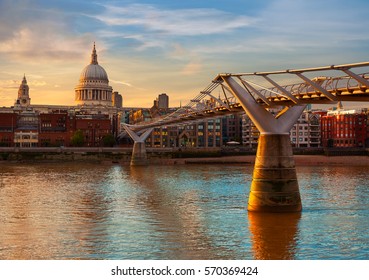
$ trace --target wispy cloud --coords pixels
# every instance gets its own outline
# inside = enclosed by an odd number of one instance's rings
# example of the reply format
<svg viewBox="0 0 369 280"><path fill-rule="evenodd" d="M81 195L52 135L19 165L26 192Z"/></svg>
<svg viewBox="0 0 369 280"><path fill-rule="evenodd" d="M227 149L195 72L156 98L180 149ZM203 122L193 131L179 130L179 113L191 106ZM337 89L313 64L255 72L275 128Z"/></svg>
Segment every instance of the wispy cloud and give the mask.
<svg viewBox="0 0 369 280"><path fill-rule="evenodd" d="M34 81L29 81L28 84L30 87L42 87L47 85L47 82L45 81L32 80Z"/></svg>
<svg viewBox="0 0 369 280"><path fill-rule="evenodd" d="M236 15L219 10L210 8L196 9L175 9L169 10L157 8L151 5L143 4L133 4L124 7L120 7L111 5L105 5L105 10L102 14L92 16L106 24L112 26L140 26L149 31L163 35L180 36L191 36L215 34L219 34L231 31L235 29L249 26L254 24L255 19L241 15Z"/></svg>
<svg viewBox="0 0 369 280"><path fill-rule="evenodd" d="M256 26L254 26L253 31L247 30L238 36L227 37L223 36L224 40L217 40L216 44L193 44L192 52L210 57L216 54L232 54L236 56L250 54L274 54L276 60L281 53L280 59L286 59L286 57L300 54L300 59L304 60L308 57L308 62L311 62L311 56L319 56L319 59L328 53L337 55L345 50L349 50L359 45L368 44L369 40L369 33L363 31L363 26L369 25L369 19L364 16L363 2L359 1L351 2L349 6L345 1L302 1L281 0L272 2L255 15ZM348 17L349 14L351 19L361 19L359 20L341 20ZM353 51L352 53L345 53L345 56L354 55Z"/></svg>
<svg viewBox="0 0 369 280"><path fill-rule="evenodd" d="M185 54L187 62L193 56L210 56L215 54L230 55L235 55L251 53L266 53L275 54L293 52L325 52L329 49L348 47L351 42L360 40L364 42L369 39L369 35L363 34L360 22L369 22L367 19L361 21L342 21L347 11L342 7L348 4L343 1L337 1L336 5L332 5L332 1L322 3L318 1L300 1L280 0L278 1L271 1L260 10L251 16L246 16L241 13L233 13L214 8L180 9L169 9L147 4L132 4L125 6L107 4L103 6L102 12L91 16L105 24L101 31L105 36L131 40L137 44L129 45L138 51L145 51L154 48L159 48L166 52L167 57L172 58L180 51L176 45L182 44L181 48L189 50ZM363 16L359 5L355 3L350 5L350 10L359 15Z"/></svg>
<svg viewBox="0 0 369 280"><path fill-rule="evenodd" d="M90 34L79 34L74 32L73 23L70 21L71 17L70 13L65 13L61 10L56 9L39 7L37 1L35 3L25 0L20 0L14 1L8 0L4 0L0 2L0 54L19 61L35 63L47 61L49 62L58 61L72 61L81 56L87 45L90 45L92 40Z"/></svg>
<svg viewBox="0 0 369 280"><path fill-rule="evenodd" d="M145 90L144 88L138 87L135 86L128 82L121 81L115 80L110 79L109 81L115 84L123 85L137 90Z"/></svg>
<svg viewBox="0 0 369 280"><path fill-rule="evenodd" d="M59 29L61 28L54 28L49 26L44 28L32 28L25 27L14 31L11 37L6 40L2 40L0 43L0 53L9 55L15 59L26 61L32 61L34 62L48 60L61 61L72 60L77 58L81 58L86 49L87 44L92 41L85 38L68 36Z"/></svg>
<svg viewBox="0 0 369 280"><path fill-rule="evenodd" d="M110 82L123 85L130 87L133 87L133 85L129 84L131 83L120 81L110 79Z"/></svg>
<svg viewBox="0 0 369 280"><path fill-rule="evenodd" d="M326 48L334 49L348 43L352 44L357 40L369 40L369 33L362 31L364 26L369 25L369 18L365 16L366 10L364 3L367 5L367 1L353 1L349 3L345 1L330 0L324 1L280 0L273 2L264 10L260 14L259 26L261 38L265 43L269 40L271 46L277 42L282 46L289 46L294 49L299 48L304 48L319 52L319 49Z"/></svg>
<svg viewBox="0 0 369 280"><path fill-rule="evenodd" d="M193 75L200 72L202 68L203 68L201 63L194 61L192 61L185 65L181 72L184 75Z"/></svg>
<svg viewBox="0 0 369 280"><path fill-rule="evenodd" d="M20 87L19 86L19 82L15 80L0 80L0 88L4 89L7 88L12 88L12 89Z"/></svg>

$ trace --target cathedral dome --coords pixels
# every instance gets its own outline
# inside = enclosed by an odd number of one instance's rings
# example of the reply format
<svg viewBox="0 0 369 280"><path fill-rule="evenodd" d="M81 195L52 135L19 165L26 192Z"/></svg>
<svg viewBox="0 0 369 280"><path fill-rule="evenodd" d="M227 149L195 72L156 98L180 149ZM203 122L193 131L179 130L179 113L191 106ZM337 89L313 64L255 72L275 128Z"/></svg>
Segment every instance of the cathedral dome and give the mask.
<svg viewBox="0 0 369 280"><path fill-rule="evenodd" d="M90 64L85 67L82 71L80 77L80 82L87 81L91 81L95 80L104 81L108 83L109 82L107 73L106 73L105 69L98 64L97 57L96 49L94 43L93 50L91 56L91 60Z"/></svg>
<svg viewBox="0 0 369 280"><path fill-rule="evenodd" d="M80 76L79 83L75 88L75 100L77 104L84 105L82 104L91 105L101 105L112 106L112 88L109 84L108 76L104 68L99 65L97 59L96 49L94 43L93 50L91 56L91 60L90 64L85 67L82 71Z"/></svg>
<svg viewBox="0 0 369 280"><path fill-rule="evenodd" d="M97 64L88 64L82 71L80 77L80 81L93 80L102 80L108 82L108 76L104 68Z"/></svg>

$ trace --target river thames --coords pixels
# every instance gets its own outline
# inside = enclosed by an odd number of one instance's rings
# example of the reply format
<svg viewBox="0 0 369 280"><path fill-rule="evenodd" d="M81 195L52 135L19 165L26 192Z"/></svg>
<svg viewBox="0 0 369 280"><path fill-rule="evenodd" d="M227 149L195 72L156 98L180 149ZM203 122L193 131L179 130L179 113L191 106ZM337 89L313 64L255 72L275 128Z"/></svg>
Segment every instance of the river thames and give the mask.
<svg viewBox="0 0 369 280"><path fill-rule="evenodd" d="M0 165L0 259L108 259L185 260L194 259L285 259L312 260L369 259L369 183L368 166L298 166L297 170L303 207L302 213L284 214L266 214L248 213L246 209L253 167L248 165L163 165L140 167L76 163L23 163Z"/></svg>

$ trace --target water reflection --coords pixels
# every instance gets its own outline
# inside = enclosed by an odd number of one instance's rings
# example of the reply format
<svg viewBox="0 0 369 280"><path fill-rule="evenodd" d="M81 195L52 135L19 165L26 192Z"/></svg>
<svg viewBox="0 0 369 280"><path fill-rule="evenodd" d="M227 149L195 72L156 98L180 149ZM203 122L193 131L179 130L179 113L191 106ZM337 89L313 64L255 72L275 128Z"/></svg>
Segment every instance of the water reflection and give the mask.
<svg viewBox="0 0 369 280"><path fill-rule="evenodd" d="M155 225L155 229L160 237L160 247L166 252L164 258L177 259L213 259L222 258L213 247L212 241L207 234L204 224L205 223L201 207L194 202L200 201L198 193L194 190L189 190L180 194L172 192L165 187L157 183L157 177L151 172L150 167L132 166L130 169L130 178L138 183L148 191L146 196L142 197L142 205L151 215L151 224ZM157 257L163 257L158 254Z"/></svg>
<svg viewBox="0 0 369 280"><path fill-rule="evenodd" d="M249 227L252 237L251 236L254 256L254 259L263 260L288 260L295 259L298 237L299 239L298 224L302 214L298 213L263 213L249 212L248 215L249 223Z"/></svg>
<svg viewBox="0 0 369 280"><path fill-rule="evenodd" d="M19 163L0 166L1 181L0 194L0 259L369 259L369 253L369 200L367 167L300 167L298 171L301 195L304 203L303 214L278 214L246 213L248 187L252 172L243 166L233 166L203 165L134 167L114 165L63 163L53 164Z"/></svg>
<svg viewBox="0 0 369 280"><path fill-rule="evenodd" d="M2 225L0 229L0 255L9 259L44 259L85 258L91 255L95 256L106 238L106 234L104 226L105 214L110 204L104 197L100 187L102 178L101 173L97 172L88 174L88 179L84 175L82 179L78 175L80 167L72 166L40 165L38 166L10 166L6 173L0 199L1 207L0 221ZM85 187L82 192L77 183L84 183ZM86 184L86 180L92 180L93 184ZM28 176L18 176L20 171Z"/></svg>

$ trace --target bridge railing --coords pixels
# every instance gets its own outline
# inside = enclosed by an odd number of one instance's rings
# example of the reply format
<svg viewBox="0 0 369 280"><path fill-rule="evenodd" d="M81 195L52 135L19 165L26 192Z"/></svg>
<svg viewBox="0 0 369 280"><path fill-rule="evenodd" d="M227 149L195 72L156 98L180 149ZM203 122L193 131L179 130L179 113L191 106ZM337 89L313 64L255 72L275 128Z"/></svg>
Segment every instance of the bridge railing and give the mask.
<svg viewBox="0 0 369 280"><path fill-rule="evenodd" d="M353 69L368 69L369 62L340 65L335 65L312 68L289 70L266 72L240 73L226 73L220 74L214 79L221 83L224 77L232 77L242 85L247 92L256 100L263 105L271 107L276 106L275 101L281 100L285 99L291 101L296 104L302 102L302 99L317 94L319 99L323 103L331 101L337 101L335 94L349 93L357 89L364 93L369 90L369 81L368 72L360 74L356 74ZM286 80L296 79L297 77L301 82L284 84ZM316 75L313 79L309 77Z"/></svg>
<svg viewBox="0 0 369 280"><path fill-rule="evenodd" d="M348 76L338 77L333 77L321 76L312 79L312 81L318 84L323 88L331 92L340 92L345 91L349 92L357 88L363 89L367 87L353 78ZM312 94L317 91L310 85L305 82L301 83L302 82L282 86L282 88L294 95L305 95ZM266 89L264 87L260 89L260 93L264 95L267 99L268 98L279 96L286 96L278 87L273 87ZM360 76L369 81L369 73L361 73ZM255 94L251 93L255 98Z"/></svg>
<svg viewBox="0 0 369 280"><path fill-rule="evenodd" d="M369 67L369 62L362 62L353 64L325 66L322 67L268 72L238 73L233 74L229 73L219 74L205 89L201 91L184 106L177 109L176 111L163 116L159 116L148 121L138 123L130 126L135 129L141 129L150 127L200 121L212 117L223 114L230 114L241 110L239 103L232 93L231 89L226 86L223 79L224 76L231 76L258 102L267 107L284 106L290 106L301 103L306 104L311 101L317 103L323 103L336 102L341 94L353 94L356 89L365 94L365 98L369 99L369 72L359 74L355 74L351 69ZM269 77L288 75L289 80L298 78L301 82L291 83L285 85L281 85ZM261 79L265 83L258 83L252 78ZM316 73L315 78L308 78L305 73L309 76ZM337 78L337 73L344 74ZM325 75L328 73L332 73L332 75ZM278 103L283 100L285 103Z"/></svg>

